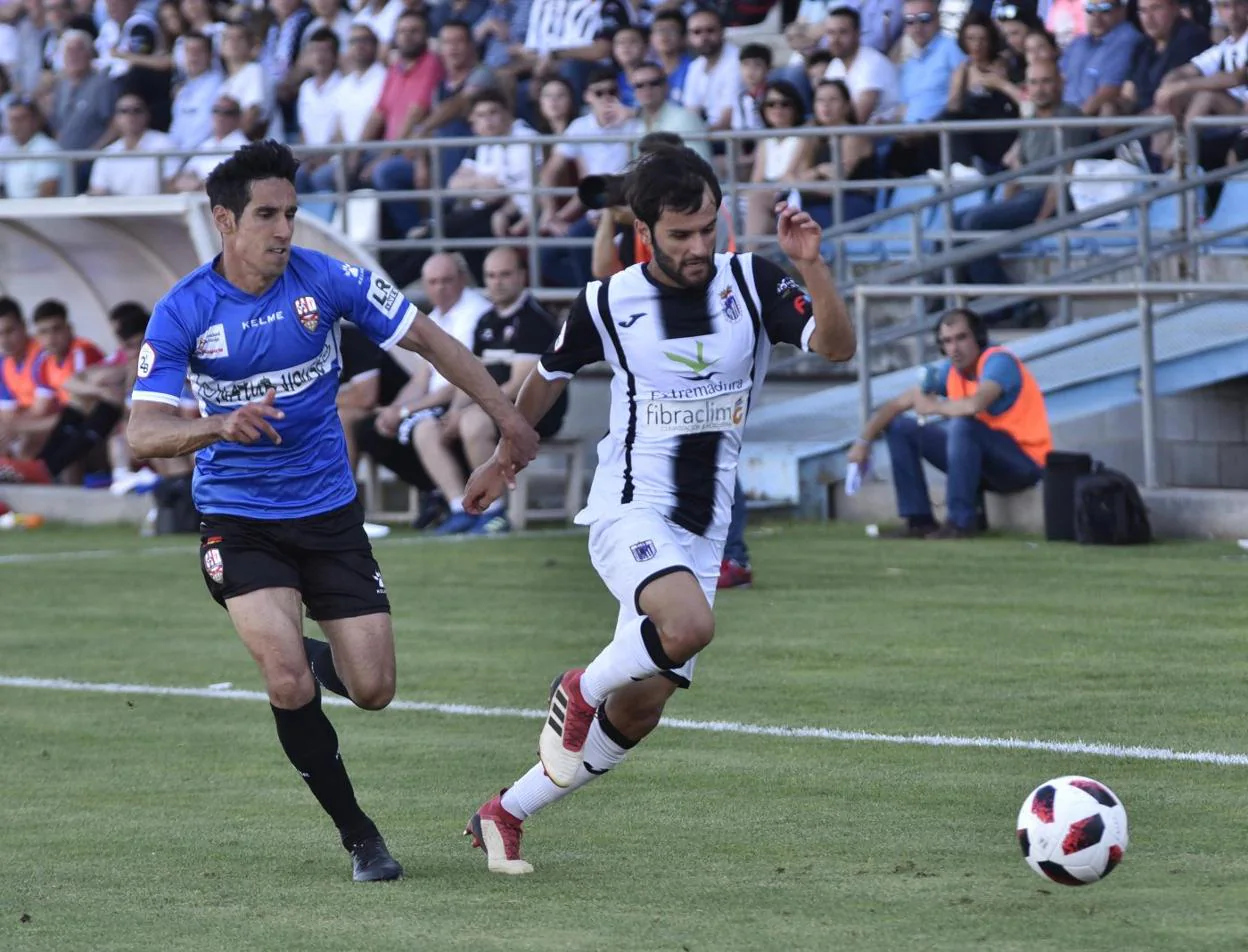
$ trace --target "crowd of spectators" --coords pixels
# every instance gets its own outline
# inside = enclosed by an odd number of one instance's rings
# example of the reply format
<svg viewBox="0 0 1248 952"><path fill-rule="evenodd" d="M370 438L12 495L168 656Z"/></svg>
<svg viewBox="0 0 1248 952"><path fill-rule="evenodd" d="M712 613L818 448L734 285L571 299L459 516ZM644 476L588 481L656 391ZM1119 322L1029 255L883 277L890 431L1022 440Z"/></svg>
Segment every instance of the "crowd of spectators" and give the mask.
<svg viewBox="0 0 1248 952"><path fill-rule="evenodd" d="M543 284L576 287L590 275L589 241L598 219L574 197L543 196L535 205L525 193L531 182L557 188L622 169L634 147L592 139L666 132L694 138L708 130L735 129L757 133L735 150L739 176L797 194L821 222L872 211L874 190L853 188L833 203L830 182L921 175L942 161L936 137L919 133L880 139L846 128L950 118L989 121L1036 116L1174 115L1180 126L1199 115L1242 115L1248 96L1248 0L1022 0L974 0L954 18L930 0L802 0L784 34L789 49L727 43L721 8L680 0L366 0L353 9L342 0L272 0L223 6L206 0L12 0L0 8L4 153L26 155L3 161L4 194L24 198L86 192L127 196L197 189L222 155L244 141L268 136L311 147L344 144L357 148L307 158L297 186L309 196L367 187L388 193L442 187L454 190L442 209L447 237L478 240L538 232L552 240L541 261ZM949 158L987 173L1052 150L1052 132L1030 138L986 124L983 131L955 136ZM429 200L395 198L382 202L382 237L415 240L429 236L434 209ZM1246 149L1235 132L1207 136L1200 155L1187 158L1213 168ZM416 278L430 252L394 252L383 261L399 280ZM774 227L766 191L741 209L751 234ZM1147 142L1147 159L1156 171L1173 166L1182 137ZM509 137L506 145L437 147L438 138ZM105 149L95 164L57 162L60 149ZM1051 214L1052 201L1017 205L1009 227L1025 224L1022 213ZM487 241L466 249L469 268L480 281ZM198 152L190 158L143 158L144 153L175 149ZM538 133L562 137L552 149L523 143ZM803 125L836 129L825 138L793 135ZM390 143L417 138L427 145L398 149ZM334 210L332 196L309 207Z"/></svg>

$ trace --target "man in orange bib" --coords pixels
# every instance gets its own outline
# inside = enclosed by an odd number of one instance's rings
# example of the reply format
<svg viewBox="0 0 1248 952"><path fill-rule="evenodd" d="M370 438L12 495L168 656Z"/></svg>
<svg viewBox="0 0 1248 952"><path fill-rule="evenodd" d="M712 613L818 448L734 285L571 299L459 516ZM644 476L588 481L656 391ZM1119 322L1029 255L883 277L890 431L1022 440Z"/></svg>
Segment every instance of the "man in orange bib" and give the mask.
<svg viewBox="0 0 1248 952"><path fill-rule="evenodd" d="M983 319L970 309L954 309L942 317L935 331L946 360L924 369L922 382L877 410L849 451L849 461L865 465L873 441L884 432L888 443L899 513L907 522L894 535L907 538L966 538L977 532L977 502L981 487L999 493L1017 493L1039 482L1052 441L1043 395L1033 376L1016 356L1003 348L990 345ZM922 464L924 459L947 474L947 523L939 527L934 518ZM944 417L942 421L924 420L929 416Z"/></svg>
<svg viewBox="0 0 1248 952"><path fill-rule="evenodd" d="M65 388L66 382L89 366L103 361L104 355L94 343L86 339L76 336L65 304L55 299L47 299L37 304L31 316L36 336L45 354L43 373L48 386L56 392L58 403L66 406L70 401L70 394Z"/></svg>
<svg viewBox="0 0 1248 952"><path fill-rule="evenodd" d="M29 335L19 304L11 298L0 298L0 456L10 451L24 457L34 456L55 421L58 411L55 394L45 377L45 355L38 342Z"/></svg>

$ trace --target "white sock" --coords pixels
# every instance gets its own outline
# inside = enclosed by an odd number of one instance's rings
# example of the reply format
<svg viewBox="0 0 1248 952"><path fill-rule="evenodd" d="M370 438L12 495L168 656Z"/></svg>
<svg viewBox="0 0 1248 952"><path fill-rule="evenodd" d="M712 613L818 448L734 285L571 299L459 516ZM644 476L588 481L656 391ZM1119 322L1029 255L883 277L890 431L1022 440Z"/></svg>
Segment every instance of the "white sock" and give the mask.
<svg viewBox="0 0 1248 952"><path fill-rule="evenodd" d="M585 761L568 787L562 788L554 784L546 774L539 762L517 781L502 795L501 802L504 809L521 821L595 779L623 761L629 750L607 737L597 716L588 733L584 750ZM586 769L586 764L594 769Z"/></svg>
<svg viewBox="0 0 1248 952"><path fill-rule="evenodd" d="M587 667L580 681L581 692L587 702L596 707L602 704L611 692L636 680L642 680L660 673L670 664L670 659L653 657L643 635L643 626L652 632L652 643L658 644L657 630L646 615L630 620L618 628L612 641Z"/></svg>
<svg viewBox="0 0 1248 952"><path fill-rule="evenodd" d="M461 496L450 499L448 504L451 513L460 513L464 512L463 501L463 497Z"/></svg>
<svg viewBox="0 0 1248 952"><path fill-rule="evenodd" d="M505 502L503 498L494 501L484 512L483 515L494 515L501 514L505 508Z"/></svg>

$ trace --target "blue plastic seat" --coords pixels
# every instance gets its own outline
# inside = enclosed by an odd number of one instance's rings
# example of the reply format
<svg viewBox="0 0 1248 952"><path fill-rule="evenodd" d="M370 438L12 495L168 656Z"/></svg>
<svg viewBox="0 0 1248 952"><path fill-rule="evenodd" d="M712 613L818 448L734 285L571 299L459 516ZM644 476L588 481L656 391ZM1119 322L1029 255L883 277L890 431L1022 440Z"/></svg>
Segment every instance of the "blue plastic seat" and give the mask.
<svg viewBox="0 0 1248 952"><path fill-rule="evenodd" d="M1245 232L1215 241L1202 250L1242 252L1248 245L1248 178L1235 178L1225 182L1216 207L1211 215L1200 227L1200 232L1213 232L1240 226L1245 227Z"/></svg>
<svg viewBox="0 0 1248 952"><path fill-rule="evenodd" d="M851 261L884 261L892 259L911 259L914 255L914 243L909 236L912 232L914 217L910 214L905 214L876 223L866 230L861 237L848 238L845 244L846 254ZM893 189L889 196L886 208L897 208L929 197L937 191L930 179L925 176L907 180ZM920 213L920 231L926 233L935 215L935 208L928 208ZM931 250L931 241L923 241L923 249Z"/></svg>

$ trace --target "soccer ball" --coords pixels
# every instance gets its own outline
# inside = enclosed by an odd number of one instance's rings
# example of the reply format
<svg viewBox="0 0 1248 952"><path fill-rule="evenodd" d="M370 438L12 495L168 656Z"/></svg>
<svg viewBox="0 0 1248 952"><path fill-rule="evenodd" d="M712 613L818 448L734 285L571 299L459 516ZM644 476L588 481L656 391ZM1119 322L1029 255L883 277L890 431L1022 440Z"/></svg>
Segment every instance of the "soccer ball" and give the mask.
<svg viewBox="0 0 1248 952"><path fill-rule="evenodd" d="M1049 781L1036 788L1024 801L1017 820L1017 834L1024 859L1036 873L1056 883L1072 886L1091 884L1107 876L1120 863L1128 843L1127 815L1120 799L1105 785L1095 780L1079 776L1064 776Z"/></svg>

